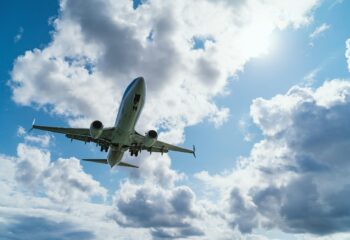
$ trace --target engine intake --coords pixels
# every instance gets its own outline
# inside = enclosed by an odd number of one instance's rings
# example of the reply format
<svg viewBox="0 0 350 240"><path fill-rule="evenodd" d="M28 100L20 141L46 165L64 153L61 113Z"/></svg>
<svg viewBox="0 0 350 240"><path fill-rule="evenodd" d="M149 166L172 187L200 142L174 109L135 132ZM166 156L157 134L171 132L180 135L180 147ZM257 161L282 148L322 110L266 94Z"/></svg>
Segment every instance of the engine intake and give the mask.
<svg viewBox="0 0 350 240"><path fill-rule="evenodd" d="M144 145L147 147L151 147L157 140L158 135L156 131L155 130L151 130L146 133L144 141Z"/></svg>
<svg viewBox="0 0 350 240"><path fill-rule="evenodd" d="M97 120L93 121L90 125L90 133L91 137L95 139L99 138L102 134L103 130L103 125L101 121Z"/></svg>

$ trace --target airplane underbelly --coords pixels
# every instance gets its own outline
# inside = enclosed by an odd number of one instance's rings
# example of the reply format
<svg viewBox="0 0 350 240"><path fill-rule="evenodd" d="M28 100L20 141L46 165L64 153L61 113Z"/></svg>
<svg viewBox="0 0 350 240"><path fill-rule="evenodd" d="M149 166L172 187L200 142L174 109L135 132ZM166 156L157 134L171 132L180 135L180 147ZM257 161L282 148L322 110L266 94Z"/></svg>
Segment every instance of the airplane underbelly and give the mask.
<svg viewBox="0 0 350 240"><path fill-rule="evenodd" d="M112 141L112 142L116 144L129 145L130 143L130 135L134 133L134 128L137 120L140 113L140 111L128 111L130 112L125 112L119 120L116 127L117 131L113 134Z"/></svg>
<svg viewBox="0 0 350 240"><path fill-rule="evenodd" d="M124 151L120 150L110 150L108 154L107 159L108 164L112 167L121 161L122 158L124 154Z"/></svg>

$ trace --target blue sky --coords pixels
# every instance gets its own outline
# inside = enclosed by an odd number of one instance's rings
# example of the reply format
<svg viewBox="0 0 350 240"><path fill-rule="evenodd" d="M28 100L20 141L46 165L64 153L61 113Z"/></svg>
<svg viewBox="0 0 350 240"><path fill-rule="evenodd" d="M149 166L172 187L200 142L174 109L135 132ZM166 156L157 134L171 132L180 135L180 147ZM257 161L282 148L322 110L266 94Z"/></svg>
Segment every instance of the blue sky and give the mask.
<svg viewBox="0 0 350 240"><path fill-rule="evenodd" d="M3 128L0 132L0 186L5 189L0 201L1 238L12 238L13 229L24 229L36 239L59 238L115 239L116 235L123 239L148 239L175 238L186 239L346 239L350 238L350 207L346 200L349 195L349 182L345 179L350 170L348 155L350 132L348 125L350 106L349 58L346 42L350 39L349 16L350 3L346 1L310 0L298 5L294 1L262 2L255 0L232 3L228 1L210 1L167 3L159 1L106 3L102 1L66 1L5 2L0 3L2 35L0 39L1 52L0 71L1 121ZM104 165L79 162L81 158L106 157L96 146L69 140L62 136L35 131L28 133L33 117L41 125L88 127L91 120L100 119L107 125L113 124L122 93L131 80L140 75L145 77L148 88L147 103L136 129L141 131L157 128L163 140L188 147L196 145L198 158L173 152L163 156L143 154L137 159L126 156L127 160L140 165L140 170L110 169ZM32 231L27 219L43 226L43 232ZM52 231L52 224L60 224L62 231ZM18 232L13 239L25 239ZM81 217L91 219L82 223Z"/></svg>

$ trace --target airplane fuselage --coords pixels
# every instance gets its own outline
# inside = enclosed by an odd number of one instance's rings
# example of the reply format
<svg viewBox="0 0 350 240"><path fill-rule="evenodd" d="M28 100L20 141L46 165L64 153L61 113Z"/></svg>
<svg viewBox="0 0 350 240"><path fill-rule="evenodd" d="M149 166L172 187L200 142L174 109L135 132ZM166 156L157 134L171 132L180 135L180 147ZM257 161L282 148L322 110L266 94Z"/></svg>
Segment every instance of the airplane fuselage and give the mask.
<svg viewBox="0 0 350 240"><path fill-rule="evenodd" d="M146 89L144 80L141 76L132 81L126 89L122 98L120 105L115 123L115 129L112 135L112 145L110 146L107 158L108 164L112 167L119 162L120 162L127 148L123 146L129 146L131 143L131 137L135 130L135 126L143 108L145 100Z"/></svg>

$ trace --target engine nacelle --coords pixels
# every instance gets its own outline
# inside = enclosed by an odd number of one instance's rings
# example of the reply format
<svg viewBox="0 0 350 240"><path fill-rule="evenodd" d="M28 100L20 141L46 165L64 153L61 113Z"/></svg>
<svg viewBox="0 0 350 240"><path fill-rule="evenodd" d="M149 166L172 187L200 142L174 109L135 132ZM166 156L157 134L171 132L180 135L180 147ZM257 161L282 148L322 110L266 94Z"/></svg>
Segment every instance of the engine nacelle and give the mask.
<svg viewBox="0 0 350 240"><path fill-rule="evenodd" d="M90 126L90 133L91 137L95 139L99 138L102 134L103 130L103 125L101 121L97 120L96 120L92 122Z"/></svg>
<svg viewBox="0 0 350 240"><path fill-rule="evenodd" d="M151 147L157 140L158 135L156 131L155 130L151 130L147 132L144 139L144 145L147 147Z"/></svg>

